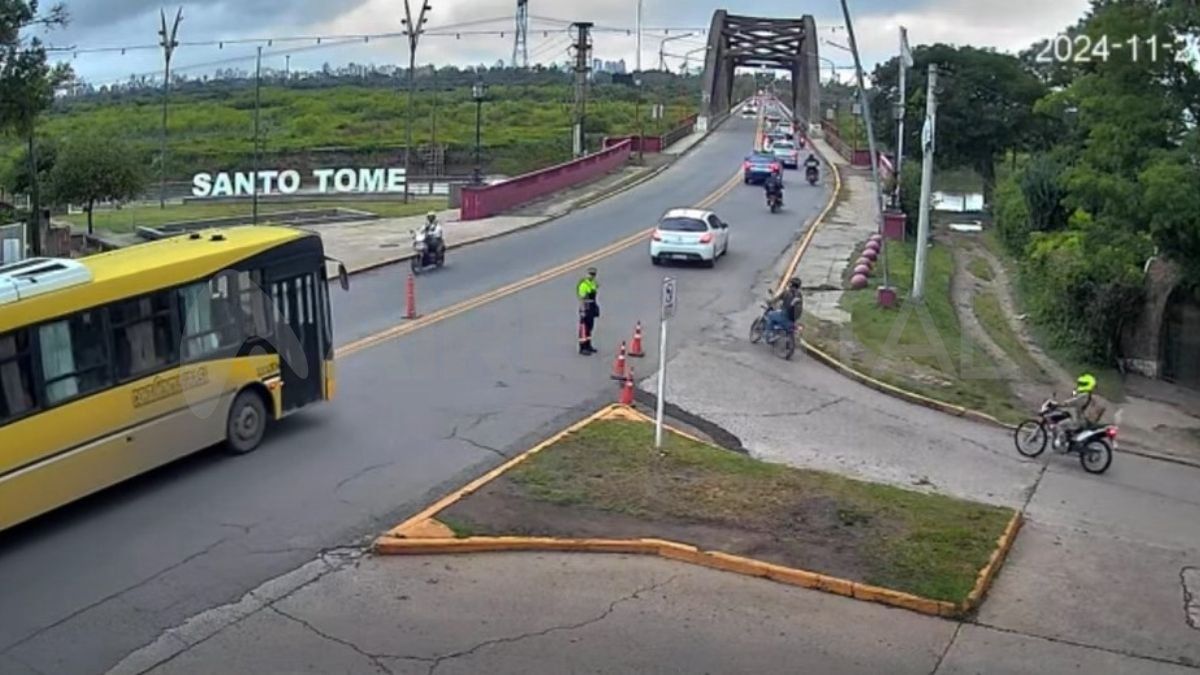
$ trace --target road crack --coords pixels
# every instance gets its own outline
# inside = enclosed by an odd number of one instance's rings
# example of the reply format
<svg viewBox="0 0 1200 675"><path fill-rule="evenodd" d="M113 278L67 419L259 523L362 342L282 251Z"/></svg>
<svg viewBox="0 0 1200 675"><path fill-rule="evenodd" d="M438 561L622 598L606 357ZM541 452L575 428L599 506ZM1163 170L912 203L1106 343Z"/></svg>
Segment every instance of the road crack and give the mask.
<svg viewBox="0 0 1200 675"><path fill-rule="evenodd" d="M467 437L460 435L459 430L459 426L455 425L448 436L443 437L442 440L454 440L459 441L486 452L492 453L503 459L511 459L504 452L496 448L484 444Z"/></svg>
<svg viewBox="0 0 1200 675"><path fill-rule="evenodd" d="M509 637L500 638L484 641L464 650L441 656L436 657L430 667L427 675L432 675L439 666L448 661L471 655L482 649L501 644L510 644L558 632L575 631L598 623L609 617L622 604L638 599L642 594L652 592L671 584L678 576L674 575L665 580L638 588L631 593L615 600L602 612L596 616L576 623L559 625L540 630Z"/></svg>
<svg viewBox="0 0 1200 675"><path fill-rule="evenodd" d="M138 582L116 591L70 613L64 617L37 629L16 641L6 646L0 654L8 655L11 651L48 631L52 630L93 609L114 600L127 593L148 584L197 559L206 555L232 538L224 537L168 566Z"/></svg>
<svg viewBox="0 0 1200 675"><path fill-rule="evenodd" d="M344 486L353 481L374 471L395 465L397 461L390 461L368 466L348 477L338 482L334 490L335 493L341 490Z"/></svg>
<svg viewBox="0 0 1200 675"><path fill-rule="evenodd" d="M952 647L958 638L964 624L960 622L956 626L955 630L951 638L948 642L945 648L939 656L930 675L936 675Z"/></svg>
<svg viewBox="0 0 1200 675"><path fill-rule="evenodd" d="M1140 654L1127 650L1115 649L1101 645L1089 644L1066 639L1028 633L1021 631L975 621L971 624L981 627L1012 635L1047 641L1052 643L1085 649L1094 650L1129 658L1176 666L1180 666L1200 670L1200 664L1187 657L1169 658Z"/></svg>
<svg viewBox="0 0 1200 675"><path fill-rule="evenodd" d="M435 662L435 659L426 657L418 657L381 653L377 654L366 651L353 642L336 636L321 630L308 621L283 610L271 603L265 606L280 616L297 624L323 639L346 647L370 661L377 670L385 675L392 675L393 671L384 663L382 659L391 659L431 663Z"/></svg>

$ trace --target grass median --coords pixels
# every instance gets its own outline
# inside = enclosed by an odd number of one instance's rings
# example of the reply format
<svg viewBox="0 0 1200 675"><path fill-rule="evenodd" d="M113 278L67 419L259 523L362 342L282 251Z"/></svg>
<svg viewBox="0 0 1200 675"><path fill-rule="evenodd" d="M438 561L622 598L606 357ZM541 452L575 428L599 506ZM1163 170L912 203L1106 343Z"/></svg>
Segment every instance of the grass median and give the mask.
<svg viewBox="0 0 1200 675"><path fill-rule="evenodd" d="M932 599L959 602L966 598L1012 515L1011 510L758 461L746 456L667 432L661 453L653 447L653 426L643 421L598 420L550 446L436 516L459 536L538 536L622 539L648 537L661 538L902 591Z"/></svg>
<svg viewBox="0 0 1200 675"><path fill-rule="evenodd" d="M108 210L97 210L94 215L94 227L97 232L123 233L132 231L137 227L152 227L179 222L251 215L253 208L249 202L226 202L222 203L199 203L169 204L165 209L155 205L138 205ZM367 212L383 218L403 217L423 214L430 210L440 210L446 208L446 200L442 198L418 199L405 204L402 200L372 200L265 202L259 203L259 212L263 215L292 211L341 208ZM83 231L87 225L87 213L80 213L60 218L72 224L76 230Z"/></svg>
<svg viewBox="0 0 1200 675"><path fill-rule="evenodd" d="M874 290L851 291L842 296L840 307L852 317L848 327L816 322L808 333L810 339L824 351L874 378L933 399L986 412L1004 421L1017 422L1026 415L1025 408L1008 383L999 377L997 365L981 347L964 334L950 296L950 286L954 268L953 254L945 243L937 243L928 252L924 302L917 303L910 300L914 270L915 243L888 242L885 252L890 284L896 289L900 302L898 310L880 309ZM882 285L882 263L876 270L876 280Z"/></svg>

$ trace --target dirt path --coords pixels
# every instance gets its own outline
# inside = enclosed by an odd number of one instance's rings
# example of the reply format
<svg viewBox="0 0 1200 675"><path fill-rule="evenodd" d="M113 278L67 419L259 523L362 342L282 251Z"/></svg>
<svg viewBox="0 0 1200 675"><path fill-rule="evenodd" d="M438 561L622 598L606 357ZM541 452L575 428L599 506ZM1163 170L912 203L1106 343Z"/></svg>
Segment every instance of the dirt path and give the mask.
<svg viewBox="0 0 1200 675"><path fill-rule="evenodd" d="M994 279L991 285L996 294L1011 329L1016 335L1029 355L1053 383L1057 388L1068 391L1074 378L1061 367L1058 362L1048 356L1034 341L1025 322L1021 320L1012 292L1013 285L1007 269L999 259L985 247L974 243L972 253L983 259L991 269Z"/></svg>
<svg viewBox="0 0 1200 675"><path fill-rule="evenodd" d="M951 283L951 299L964 334L988 354L998 371L995 375L1008 383L1015 395L1032 408L1036 408L1045 398L1053 370L1046 367L1048 358L1038 350L1039 359L1032 352L1033 347L1027 332L1016 317L1015 307L1008 285L1009 280L1002 264L972 237L965 235L949 235L948 239L955 263L955 271ZM1042 372L1036 373L1016 362L995 340L991 334L981 323L976 311L974 301L979 293L990 293L997 299L1006 320L1021 344ZM985 262L990 271L989 278L982 278L971 271L972 262L978 259Z"/></svg>

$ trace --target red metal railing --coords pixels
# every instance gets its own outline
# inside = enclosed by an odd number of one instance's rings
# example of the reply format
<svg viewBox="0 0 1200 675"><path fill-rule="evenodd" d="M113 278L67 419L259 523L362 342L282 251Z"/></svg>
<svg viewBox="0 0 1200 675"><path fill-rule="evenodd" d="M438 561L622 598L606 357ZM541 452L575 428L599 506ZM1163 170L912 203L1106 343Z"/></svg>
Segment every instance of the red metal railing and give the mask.
<svg viewBox="0 0 1200 675"><path fill-rule="evenodd" d="M628 161L633 147L632 141L627 139L611 147L575 160L515 177L500 183L484 186L467 186L462 189L462 203L460 212L462 220L476 220L495 215L560 190L592 180L619 167Z"/></svg>

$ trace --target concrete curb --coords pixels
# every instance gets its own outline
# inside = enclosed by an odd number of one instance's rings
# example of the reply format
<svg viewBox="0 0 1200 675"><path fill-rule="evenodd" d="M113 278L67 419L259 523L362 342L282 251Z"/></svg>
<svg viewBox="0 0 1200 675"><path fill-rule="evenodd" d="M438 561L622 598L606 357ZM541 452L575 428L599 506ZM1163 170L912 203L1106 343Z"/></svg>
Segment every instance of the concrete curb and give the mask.
<svg viewBox="0 0 1200 675"><path fill-rule="evenodd" d="M980 605L1006 558L1023 523L1023 517L1021 511L1015 511L1004 531L998 539L996 547L990 557L989 561L979 573L975 586L969 594L967 599L960 608L964 614L972 611Z"/></svg>
<svg viewBox="0 0 1200 675"><path fill-rule="evenodd" d="M887 395L944 413L1015 432L1016 425L1009 424L983 412L931 398L873 378L844 363L802 338L798 345L810 356L847 377ZM814 145L813 150L824 158L833 171L835 182L834 190L825 208L815 219L802 240L780 280L776 292L782 292L788 280L793 276L818 229L837 204L843 185L838 167L834 164ZM1116 447L1117 452L1200 469L1200 461L1170 455L1139 447L1134 448Z"/></svg>
<svg viewBox="0 0 1200 675"><path fill-rule="evenodd" d="M440 512L480 489L530 457L597 420L618 419L652 422L650 417L630 407L610 404L590 416L570 426L446 496L376 539L372 550L379 555L421 555L514 552L574 552L655 555L667 559L774 581L860 600L878 603L937 617L961 618L977 607L986 593L1005 558L1019 529L1021 516L1016 512L1002 534L967 599L960 603L935 600L903 592L718 551L703 550L691 545L658 538L622 539L504 536L476 536L460 538L446 536L452 531L435 518ZM671 432L702 443L708 442L667 425Z"/></svg>
<svg viewBox="0 0 1200 675"><path fill-rule="evenodd" d="M658 167L631 181L610 191L581 200L571 205L565 212L516 228L472 238L447 246L447 251L487 241L543 225L567 216L576 211L587 208L628 191L658 176L690 154L711 136L714 131L726 120L722 121L711 128L699 139L689 147L662 166ZM349 275L353 276L403 262L412 258L414 254L408 253L403 255L348 270Z"/></svg>

